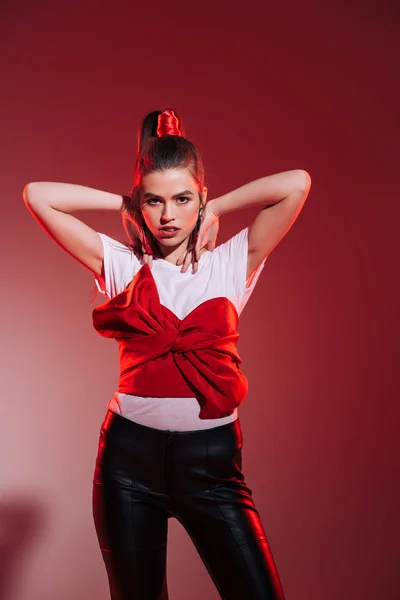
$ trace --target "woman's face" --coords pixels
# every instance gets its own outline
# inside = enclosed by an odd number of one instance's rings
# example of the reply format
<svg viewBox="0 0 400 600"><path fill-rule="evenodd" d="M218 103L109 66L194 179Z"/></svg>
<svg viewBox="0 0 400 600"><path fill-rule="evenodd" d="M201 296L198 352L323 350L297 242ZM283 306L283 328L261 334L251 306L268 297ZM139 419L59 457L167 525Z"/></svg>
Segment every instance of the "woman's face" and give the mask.
<svg viewBox="0 0 400 600"><path fill-rule="evenodd" d="M188 244L183 244L194 228L196 224L200 207L199 191L196 183L187 169L170 169L162 172L156 171L144 176L142 180L140 206L144 220L148 228L159 244L166 246L172 249L178 246L186 247ZM163 232L160 228L164 226L169 226L178 228L173 233ZM205 187L201 190L204 204L206 200L207 188Z"/></svg>

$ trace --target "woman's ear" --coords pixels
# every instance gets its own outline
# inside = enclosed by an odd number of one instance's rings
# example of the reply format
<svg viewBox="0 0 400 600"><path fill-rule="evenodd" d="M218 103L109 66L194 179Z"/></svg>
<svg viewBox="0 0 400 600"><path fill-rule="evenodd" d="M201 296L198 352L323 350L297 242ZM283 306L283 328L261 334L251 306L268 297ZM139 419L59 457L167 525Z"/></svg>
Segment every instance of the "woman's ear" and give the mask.
<svg viewBox="0 0 400 600"><path fill-rule="evenodd" d="M204 185L202 195L204 202L206 202L207 198L207 194L208 190Z"/></svg>

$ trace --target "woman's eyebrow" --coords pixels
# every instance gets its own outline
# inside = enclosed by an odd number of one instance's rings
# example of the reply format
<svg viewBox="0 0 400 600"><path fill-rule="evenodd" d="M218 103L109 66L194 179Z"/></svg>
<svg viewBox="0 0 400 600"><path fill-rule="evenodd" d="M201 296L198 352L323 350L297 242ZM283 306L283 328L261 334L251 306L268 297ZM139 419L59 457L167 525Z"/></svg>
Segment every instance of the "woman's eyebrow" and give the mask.
<svg viewBox="0 0 400 600"><path fill-rule="evenodd" d="M182 192L174 195L173 198L176 198L183 195L193 195L193 194L190 190L186 190ZM151 197L158 198L162 199L162 196L157 195L150 192L146 192L143 197L146 198Z"/></svg>

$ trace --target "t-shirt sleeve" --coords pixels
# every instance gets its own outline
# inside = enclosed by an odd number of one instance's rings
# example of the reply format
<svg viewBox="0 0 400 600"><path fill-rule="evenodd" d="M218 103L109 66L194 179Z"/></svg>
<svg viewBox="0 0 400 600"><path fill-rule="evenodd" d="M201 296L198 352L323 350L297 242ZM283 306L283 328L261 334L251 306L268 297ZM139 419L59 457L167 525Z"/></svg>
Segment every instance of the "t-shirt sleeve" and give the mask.
<svg viewBox="0 0 400 600"><path fill-rule="evenodd" d="M132 249L118 241L102 233L97 232L101 239L103 244L104 260L104 266L103 270L104 278L101 276L94 275L95 283L99 292L103 294L109 299L125 289L141 266L142 265Z"/></svg>
<svg viewBox="0 0 400 600"><path fill-rule="evenodd" d="M224 243L218 246L214 251L218 250L227 260L231 269L231 276L233 280L233 285L239 314L243 309L250 297L265 265L266 256L259 266L246 279L248 251L248 235L249 229L247 226Z"/></svg>

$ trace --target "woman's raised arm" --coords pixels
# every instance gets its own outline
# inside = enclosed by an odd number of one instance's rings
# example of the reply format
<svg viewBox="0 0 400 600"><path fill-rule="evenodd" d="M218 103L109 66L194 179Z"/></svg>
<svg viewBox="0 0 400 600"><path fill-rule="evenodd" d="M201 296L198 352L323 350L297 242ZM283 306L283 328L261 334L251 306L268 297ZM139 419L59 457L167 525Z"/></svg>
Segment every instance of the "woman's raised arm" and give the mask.
<svg viewBox="0 0 400 600"><path fill-rule="evenodd" d="M209 201L209 210L219 216L229 212L244 208L263 206L249 226L248 239L248 252L247 275L248 278L287 233L294 223L303 207L309 192L311 184L311 178L307 171L300 169L296 169L267 176L250 182L224 195Z"/></svg>
<svg viewBox="0 0 400 600"><path fill-rule="evenodd" d="M70 213L80 210L121 210L123 199L122 195L102 191L79 185L55 182L33 182L26 185L23 192L23 199L29 211L45 232L62 248L69 254L97 275L101 275L103 263L103 248L101 239L97 232Z"/></svg>

